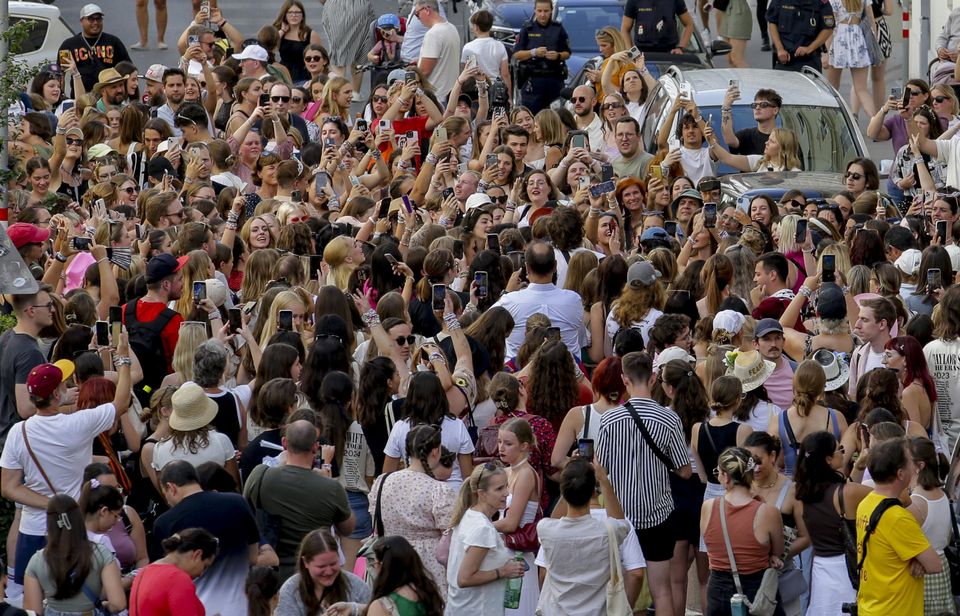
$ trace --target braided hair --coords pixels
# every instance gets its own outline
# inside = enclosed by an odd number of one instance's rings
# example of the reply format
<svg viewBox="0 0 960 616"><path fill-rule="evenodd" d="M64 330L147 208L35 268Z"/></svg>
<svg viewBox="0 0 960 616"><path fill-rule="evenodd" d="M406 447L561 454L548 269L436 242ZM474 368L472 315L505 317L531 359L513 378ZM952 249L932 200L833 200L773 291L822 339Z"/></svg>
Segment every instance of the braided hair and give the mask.
<svg viewBox="0 0 960 616"><path fill-rule="evenodd" d="M429 463L428 458L431 452L441 446L441 431L435 426L427 424L420 424L411 428L407 435L405 445L408 464L411 457L416 457L423 467L425 473L432 478L435 478Z"/></svg>

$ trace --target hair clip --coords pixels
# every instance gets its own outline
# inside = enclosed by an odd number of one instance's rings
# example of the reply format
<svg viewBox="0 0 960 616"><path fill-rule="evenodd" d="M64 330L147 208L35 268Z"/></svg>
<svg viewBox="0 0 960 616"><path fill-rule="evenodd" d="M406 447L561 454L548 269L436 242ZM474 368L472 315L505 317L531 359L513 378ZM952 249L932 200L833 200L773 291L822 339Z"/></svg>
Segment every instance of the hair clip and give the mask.
<svg viewBox="0 0 960 616"><path fill-rule="evenodd" d="M748 458L746 465L746 472L750 472L756 469L756 463L752 456Z"/></svg>
<svg viewBox="0 0 960 616"><path fill-rule="evenodd" d="M101 486L101 482L99 482L96 478L92 478L90 481L90 486L95 489L100 487Z"/></svg>
<svg viewBox="0 0 960 616"><path fill-rule="evenodd" d="M58 528L72 530L72 526L66 512L58 514L57 524Z"/></svg>

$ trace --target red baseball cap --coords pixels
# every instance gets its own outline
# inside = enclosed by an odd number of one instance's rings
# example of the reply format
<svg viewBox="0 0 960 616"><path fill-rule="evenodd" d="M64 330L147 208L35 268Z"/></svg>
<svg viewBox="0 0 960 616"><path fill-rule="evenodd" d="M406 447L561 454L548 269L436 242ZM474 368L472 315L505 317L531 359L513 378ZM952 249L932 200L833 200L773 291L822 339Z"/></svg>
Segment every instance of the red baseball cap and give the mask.
<svg viewBox="0 0 960 616"><path fill-rule="evenodd" d="M16 223L7 227L7 235L13 243L16 248L19 249L28 244L33 243L42 243L48 239L50 235L50 231L46 229L42 229L33 224L25 223Z"/></svg>
<svg viewBox="0 0 960 616"><path fill-rule="evenodd" d="M74 363L68 360L59 360L53 364L47 363L39 365L32 369L27 378L28 393L41 399L50 398L63 381L69 378L74 373Z"/></svg>

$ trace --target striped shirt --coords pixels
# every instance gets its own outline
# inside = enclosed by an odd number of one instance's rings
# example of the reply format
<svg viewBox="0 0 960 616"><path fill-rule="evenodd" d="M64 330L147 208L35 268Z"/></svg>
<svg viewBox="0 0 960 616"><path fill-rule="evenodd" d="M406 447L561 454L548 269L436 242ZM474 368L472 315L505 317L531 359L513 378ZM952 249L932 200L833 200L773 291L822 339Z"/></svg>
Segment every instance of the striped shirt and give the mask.
<svg viewBox="0 0 960 616"><path fill-rule="evenodd" d="M668 472L667 468L646 443L631 413L623 405L602 413L595 455L598 462L607 469L612 486L620 501L626 516L638 530L650 528L666 521L674 508ZM631 398L630 403L641 418L652 439L677 468L690 464L679 415L647 398Z"/></svg>

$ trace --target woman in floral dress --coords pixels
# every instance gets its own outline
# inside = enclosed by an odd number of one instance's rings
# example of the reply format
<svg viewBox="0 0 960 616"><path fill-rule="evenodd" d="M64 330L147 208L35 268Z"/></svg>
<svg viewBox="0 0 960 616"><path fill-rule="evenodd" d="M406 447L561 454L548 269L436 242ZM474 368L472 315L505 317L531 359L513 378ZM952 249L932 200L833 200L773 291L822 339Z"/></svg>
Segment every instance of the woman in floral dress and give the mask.
<svg viewBox="0 0 960 616"><path fill-rule="evenodd" d="M434 470L438 468L441 452L441 433L433 426L421 424L411 429L406 440L407 466L404 470L384 474L377 478L370 492L370 514L375 517L379 501L385 536L400 535L410 542L433 577L442 595L446 597L447 587L446 569L436 559L436 548L444 531L449 528L456 495L452 487L445 482L434 478ZM385 488L381 494L380 487L385 481Z"/></svg>
<svg viewBox="0 0 960 616"><path fill-rule="evenodd" d="M835 89L839 89L843 69L850 69L853 84L851 96L852 106L857 109L857 100L869 117L873 117L878 110L868 88L869 68L873 63L868 50L868 44L861 28L861 20L868 20L870 29L874 31L874 19L872 10L865 10L865 0L829 0L836 20L829 51L829 67L827 71L828 79Z"/></svg>

